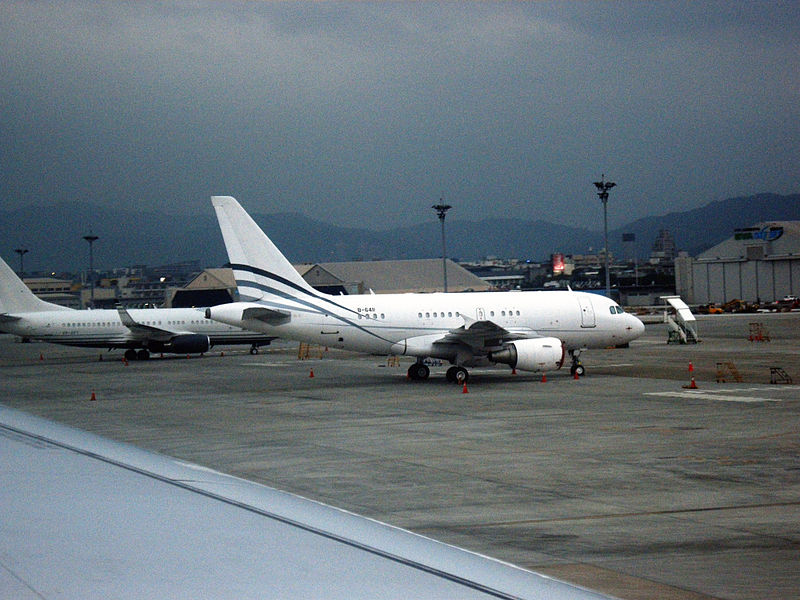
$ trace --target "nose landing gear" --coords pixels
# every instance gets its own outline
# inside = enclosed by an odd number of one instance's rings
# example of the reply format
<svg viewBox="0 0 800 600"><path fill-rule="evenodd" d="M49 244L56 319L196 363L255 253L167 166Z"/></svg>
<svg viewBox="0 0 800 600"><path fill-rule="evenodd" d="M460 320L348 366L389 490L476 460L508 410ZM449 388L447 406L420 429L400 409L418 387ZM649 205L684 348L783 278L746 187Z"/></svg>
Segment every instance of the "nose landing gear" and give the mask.
<svg viewBox="0 0 800 600"><path fill-rule="evenodd" d="M570 370L571 375L581 377L585 375L585 368L579 359L581 351L579 350L570 350L569 353L572 360Z"/></svg>

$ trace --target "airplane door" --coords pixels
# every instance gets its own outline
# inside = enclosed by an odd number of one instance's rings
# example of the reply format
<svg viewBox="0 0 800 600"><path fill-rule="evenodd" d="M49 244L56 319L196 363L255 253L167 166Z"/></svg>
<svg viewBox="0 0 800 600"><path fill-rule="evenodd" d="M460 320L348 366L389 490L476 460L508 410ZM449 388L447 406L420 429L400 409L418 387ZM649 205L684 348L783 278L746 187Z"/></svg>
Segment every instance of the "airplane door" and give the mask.
<svg viewBox="0 0 800 600"><path fill-rule="evenodd" d="M596 326L596 321L594 309L590 297L588 296L579 295L578 297L581 310L581 327L587 328Z"/></svg>
<svg viewBox="0 0 800 600"><path fill-rule="evenodd" d="M483 308L476 308L476 319L479 321L484 321L485 319L485 312Z"/></svg>

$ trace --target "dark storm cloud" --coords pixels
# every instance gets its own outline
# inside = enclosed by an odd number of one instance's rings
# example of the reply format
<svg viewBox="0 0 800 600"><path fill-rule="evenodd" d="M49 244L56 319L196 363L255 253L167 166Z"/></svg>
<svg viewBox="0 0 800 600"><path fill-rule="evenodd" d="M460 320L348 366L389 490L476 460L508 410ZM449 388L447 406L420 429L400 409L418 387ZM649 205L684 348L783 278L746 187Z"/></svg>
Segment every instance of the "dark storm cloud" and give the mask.
<svg viewBox="0 0 800 600"><path fill-rule="evenodd" d="M797 3L376 3L4 3L0 7L3 193L3 206L76 199L189 214L209 212L208 195L230 192L256 213L297 210L337 224L379 227L431 218L429 206L442 195L456 207L452 218L515 215L599 228L601 215L591 182L604 172L619 183L609 210L612 224L759 191L797 192L800 107L800 10Z"/></svg>

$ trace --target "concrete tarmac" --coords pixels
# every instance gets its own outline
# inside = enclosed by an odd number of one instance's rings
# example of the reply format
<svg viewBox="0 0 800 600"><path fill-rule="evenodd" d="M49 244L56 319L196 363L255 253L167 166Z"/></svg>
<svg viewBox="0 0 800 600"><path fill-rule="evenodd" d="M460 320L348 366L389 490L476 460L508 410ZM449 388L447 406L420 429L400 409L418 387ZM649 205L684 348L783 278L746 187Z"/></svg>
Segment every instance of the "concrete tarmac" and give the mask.
<svg viewBox="0 0 800 600"><path fill-rule="evenodd" d="M202 358L171 357L123 365L121 353L14 342L12 336L0 335L0 402L112 438L267 484L626 599L800 598L800 385L770 383L770 367L779 367L800 384L800 313L704 316L698 321L701 344L668 346L665 325L655 322L628 348L584 352L587 376L575 381L566 369L555 373L511 375L508 369L473 369L467 390L445 381L443 368L433 367L429 382L407 381L408 358L391 367L385 358L330 351L321 357L298 361L296 344L278 343L254 357L240 348L217 348ZM761 323L770 341L750 341L750 323ZM697 389L688 389L693 375Z"/></svg>

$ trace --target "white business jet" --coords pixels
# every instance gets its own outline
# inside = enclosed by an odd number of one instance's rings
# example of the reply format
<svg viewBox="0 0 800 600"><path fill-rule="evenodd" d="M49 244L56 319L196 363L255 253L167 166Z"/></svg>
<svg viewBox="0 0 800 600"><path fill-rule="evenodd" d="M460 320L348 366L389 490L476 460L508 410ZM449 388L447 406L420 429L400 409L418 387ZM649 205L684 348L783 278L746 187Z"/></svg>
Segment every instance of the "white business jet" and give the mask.
<svg viewBox="0 0 800 600"><path fill-rule="evenodd" d="M275 337L204 319L202 310L193 308L176 308L76 310L44 301L34 295L6 263L0 258L0 331L24 338L72 346L115 349L125 348L125 359L148 359L151 351L181 354L205 353L214 345L250 344L252 353L257 352L259 346L267 344Z"/></svg>
<svg viewBox="0 0 800 600"><path fill-rule="evenodd" d="M567 351L572 358L572 374L584 375L585 370L578 357L583 349L626 345L644 332L644 325L639 319L626 313L612 300L598 295L573 291L375 294L331 296L317 291L305 281L234 198L215 195L212 199L242 301L206 309L206 316L215 320L283 338L373 354L408 355L418 359L408 370L410 379L425 380L430 374L425 358L443 359L453 364L446 372L449 380L463 384L469 377L467 367L501 363L522 371L543 372L561 369Z"/></svg>

